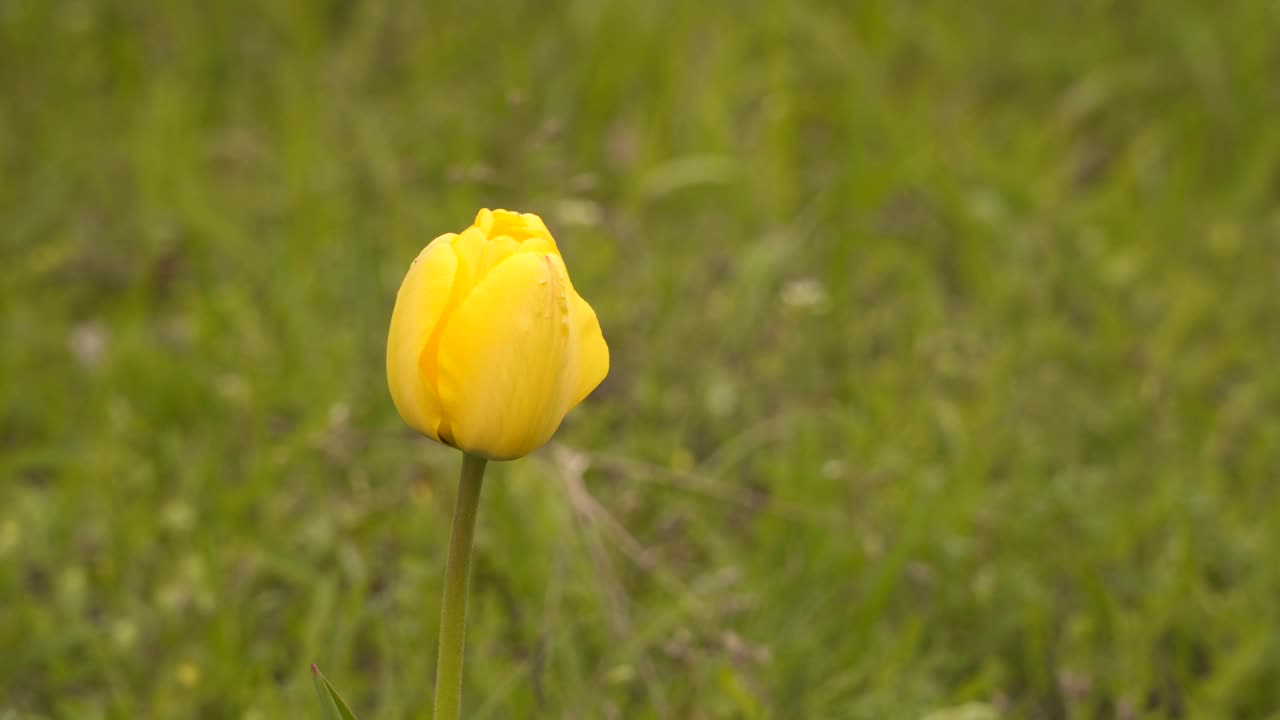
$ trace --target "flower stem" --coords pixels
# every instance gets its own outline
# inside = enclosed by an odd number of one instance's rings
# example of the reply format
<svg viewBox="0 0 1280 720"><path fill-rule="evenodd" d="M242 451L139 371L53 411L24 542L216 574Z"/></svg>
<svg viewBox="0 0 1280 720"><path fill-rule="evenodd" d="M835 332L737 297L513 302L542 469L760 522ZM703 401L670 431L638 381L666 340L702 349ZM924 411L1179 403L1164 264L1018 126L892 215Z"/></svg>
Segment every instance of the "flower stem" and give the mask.
<svg viewBox="0 0 1280 720"><path fill-rule="evenodd" d="M460 716L467 599L473 534L484 471L487 459L469 454L464 454L446 569L436 681L434 720L458 720Z"/></svg>

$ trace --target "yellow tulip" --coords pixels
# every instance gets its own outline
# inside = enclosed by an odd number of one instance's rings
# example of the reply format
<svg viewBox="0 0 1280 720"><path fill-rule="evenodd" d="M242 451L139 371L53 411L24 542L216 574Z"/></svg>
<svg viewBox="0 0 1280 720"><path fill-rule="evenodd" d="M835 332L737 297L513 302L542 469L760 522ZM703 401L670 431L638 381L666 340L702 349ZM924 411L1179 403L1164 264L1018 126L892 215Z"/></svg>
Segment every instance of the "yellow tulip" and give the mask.
<svg viewBox="0 0 1280 720"><path fill-rule="evenodd" d="M536 215L484 209L464 232L441 235L426 246L412 264L398 292L388 336L387 370L390 392L399 414L411 427L430 438L488 459L510 459L526 455L549 441L568 411L584 399L608 374L609 353L594 311L574 290L555 241L541 219Z"/></svg>

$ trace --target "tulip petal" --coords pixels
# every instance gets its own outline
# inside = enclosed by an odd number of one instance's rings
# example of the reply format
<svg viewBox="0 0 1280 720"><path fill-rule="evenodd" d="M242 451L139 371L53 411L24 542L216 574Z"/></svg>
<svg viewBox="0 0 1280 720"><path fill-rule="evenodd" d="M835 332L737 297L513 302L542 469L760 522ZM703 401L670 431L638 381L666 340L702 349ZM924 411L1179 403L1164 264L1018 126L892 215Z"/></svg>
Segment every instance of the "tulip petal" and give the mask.
<svg viewBox="0 0 1280 720"><path fill-rule="evenodd" d="M575 407L601 383L608 373L610 359L608 347L603 337L596 313L586 301L574 291L572 293L574 336L577 350L577 383L570 407Z"/></svg>
<svg viewBox="0 0 1280 720"><path fill-rule="evenodd" d="M457 267L456 255L448 241L455 237L451 234L436 239L421 252L410 268L398 292L388 335L387 370L389 389L398 412L408 425L431 438L439 440L438 428L441 421L441 405L436 391L428 377L422 371L422 356L448 304Z"/></svg>
<svg viewBox="0 0 1280 720"><path fill-rule="evenodd" d="M560 254L554 242L548 238L535 237L521 242L520 249L522 252L547 254Z"/></svg>
<svg viewBox="0 0 1280 720"><path fill-rule="evenodd" d="M506 235L520 242L533 238L540 238L549 242L554 249L555 243L550 232L540 217L531 213L522 214L501 209L495 210L482 209L477 215L474 225L489 238Z"/></svg>
<svg viewBox="0 0 1280 720"><path fill-rule="evenodd" d="M483 233L474 226L455 237L452 243L457 256L458 265L451 305L456 306L462 302L483 276L481 265L483 252L488 243Z"/></svg>
<svg viewBox="0 0 1280 720"><path fill-rule="evenodd" d="M486 275L499 264L522 249L520 243L508 236L499 236L486 243L480 261L480 273L482 277Z"/></svg>
<svg viewBox="0 0 1280 720"><path fill-rule="evenodd" d="M571 288L559 255L519 253L496 266L453 313L440 338L438 353L438 388L448 428L441 428L456 447L494 459L509 459L525 455L545 443L554 433L569 408L577 383L576 356L572 343Z"/></svg>

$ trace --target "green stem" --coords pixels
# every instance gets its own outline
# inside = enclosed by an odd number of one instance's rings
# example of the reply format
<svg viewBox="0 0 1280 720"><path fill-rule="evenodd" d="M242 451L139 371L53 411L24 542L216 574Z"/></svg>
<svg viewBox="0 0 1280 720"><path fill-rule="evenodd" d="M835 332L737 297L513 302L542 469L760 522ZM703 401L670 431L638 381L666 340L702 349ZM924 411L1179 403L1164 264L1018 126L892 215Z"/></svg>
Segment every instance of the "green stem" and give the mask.
<svg viewBox="0 0 1280 720"><path fill-rule="evenodd" d="M467 599L473 534L486 459L468 454L464 455L445 576L445 587L442 610L436 683L434 720L458 720L460 715Z"/></svg>

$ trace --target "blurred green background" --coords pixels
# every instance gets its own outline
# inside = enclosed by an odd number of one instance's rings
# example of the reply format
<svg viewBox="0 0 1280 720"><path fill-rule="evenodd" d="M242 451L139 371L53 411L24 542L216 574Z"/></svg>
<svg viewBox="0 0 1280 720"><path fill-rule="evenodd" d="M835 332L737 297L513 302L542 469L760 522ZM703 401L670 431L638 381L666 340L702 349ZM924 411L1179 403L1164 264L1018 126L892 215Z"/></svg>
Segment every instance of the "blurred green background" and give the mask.
<svg viewBox="0 0 1280 720"><path fill-rule="evenodd" d="M614 357L611 375L540 454L492 467L481 509L466 688L470 718L1280 718L1280 50L1280 4L1268 0L899 2L499 3L469 8L379 0L185 3L3 0L0 24L0 718L305 718L315 713L308 663L318 662L363 718L428 718L444 557L459 455L409 433L387 396L383 351L394 293L412 257L435 234L463 229L483 206L539 212L557 236L578 289L597 309Z"/></svg>

